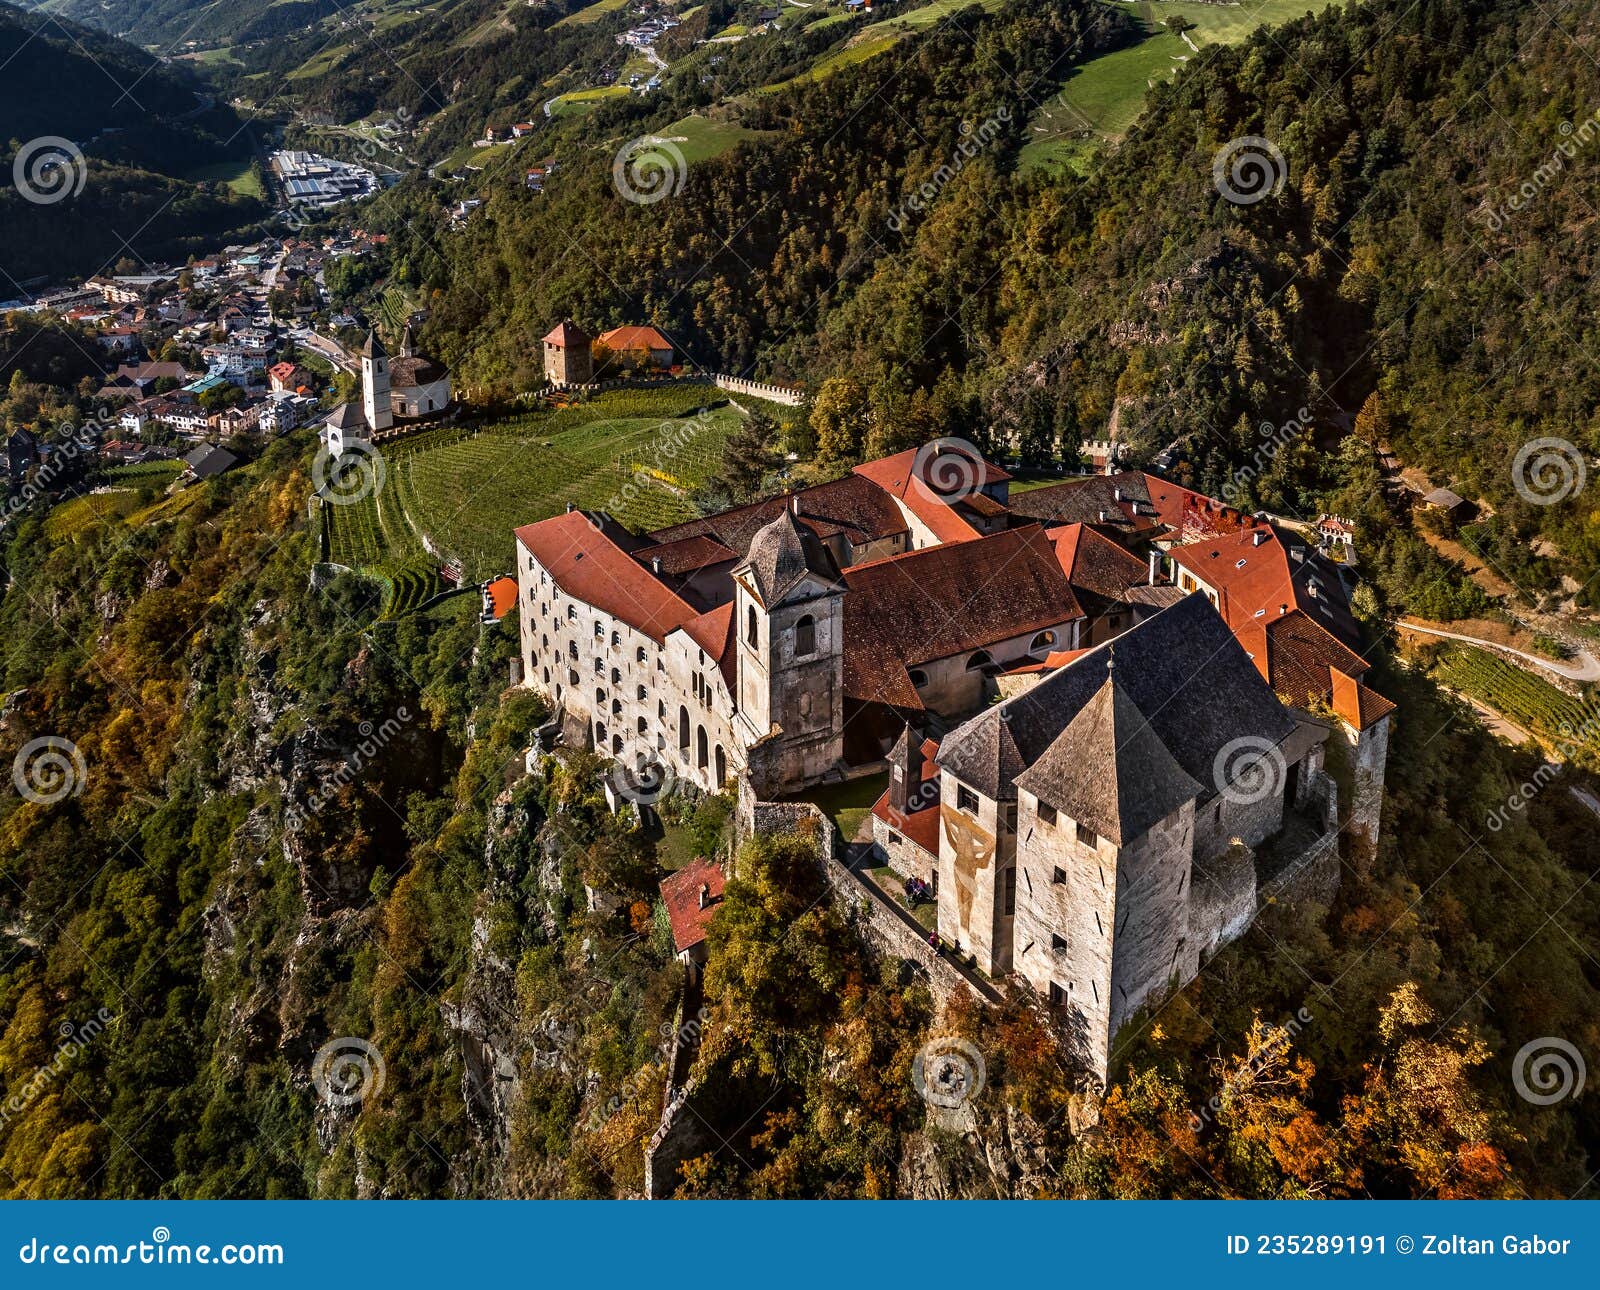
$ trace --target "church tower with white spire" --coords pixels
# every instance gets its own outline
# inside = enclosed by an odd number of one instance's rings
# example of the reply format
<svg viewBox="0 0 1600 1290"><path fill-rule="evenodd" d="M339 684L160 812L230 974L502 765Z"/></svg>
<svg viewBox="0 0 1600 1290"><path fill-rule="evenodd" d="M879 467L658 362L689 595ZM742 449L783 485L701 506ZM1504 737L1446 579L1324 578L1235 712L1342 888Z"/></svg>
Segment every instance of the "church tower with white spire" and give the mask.
<svg viewBox="0 0 1600 1290"><path fill-rule="evenodd" d="M393 423L393 415L388 354L374 330L369 332L361 357L364 418L369 431L389 429Z"/></svg>

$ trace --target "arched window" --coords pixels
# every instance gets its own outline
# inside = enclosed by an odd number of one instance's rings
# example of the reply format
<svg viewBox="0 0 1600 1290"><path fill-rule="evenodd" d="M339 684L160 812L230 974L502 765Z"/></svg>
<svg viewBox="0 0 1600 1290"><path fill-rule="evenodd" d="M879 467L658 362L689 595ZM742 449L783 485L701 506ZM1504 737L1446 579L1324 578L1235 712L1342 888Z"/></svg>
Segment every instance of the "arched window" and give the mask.
<svg viewBox="0 0 1600 1290"><path fill-rule="evenodd" d="M567 617L569 621L576 621L577 617L577 613L574 605L570 604L567 607Z"/></svg>
<svg viewBox="0 0 1600 1290"><path fill-rule="evenodd" d="M638 701L645 701L647 698L647 691L645 686L640 685L636 687L636 697Z"/></svg>
<svg viewBox="0 0 1600 1290"><path fill-rule="evenodd" d="M603 705L606 700L606 694L605 689L597 686L596 693L596 703Z"/></svg>
<svg viewBox="0 0 1600 1290"><path fill-rule="evenodd" d="M1033 639L1030 645L1030 652L1037 652L1046 649L1055 643L1056 635L1054 631L1040 631Z"/></svg>
<svg viewBox="0 0 1600 1290"><path fill-rule="evenodd" d="M757 613L754 605L747 607L746 637L748 645L753 648L758 646L758 628Z"/></svg>
<svg viewBox="0 0 1600 1290"><path fill-rule="evenodd" d="M725 786L727 774L726 754L720 743L715 750L715 785L720 790Z"/></svg>
<svg viewBox="0 0 1600 1290"><path fill-rule="evenodd" d="M709 749L707 733L704 727L700 725L697 729L696 748L696 763L698 769L705 770L709 762Z"/></svg>
<svg viewBox="0 0 1600 1290"><path fill-rule="evenodd" d="M623 739L619 734L612 737L612 751L614 755L622 753L623 748Z"/></svg>
<svg viewBox="0 0 1600 1290"><path fill-rule="evenodd" d="M927 673L920 669L911 669L909 673L909 678L914 687L920 688L924 687L928 684L929 678Z"/></svg>
<svg viewBox="0 0 1600 1290"><path fill-rule="evenodd" d="M603 722L595 722L596 746L603 748L605 744L606 736L606 728Z"/></svg>
<svg viewBox="0 0 1600 1290"><path fill-rule="evenodd" d="M636 649L636 662L644 664L647 660L646 649L641 646Z"/></svg>
<svg viewBox="0 0 1600 1290"><path fill-rule="evenodd" d="M548 686L550 682L550 672L548 668L543 668L543 681L546 686Z"/></svg>
<svg viewBox="0 0 1600 1290"><path fill-rule="evenodd" d="M680 705L678 725L678 744L680 751L687 755L690 744L690 731L689 716L686 707Z"/></svg>
<svg viewBox="0 0 1600 1290"><path fill-rule="evenodd" d="M637 734L644 735L648 733L648 723L646 718L640 717L637 721Z"/></svg>
<svg viewBox="0 0 1600 1290"><path fill-rule="evenodd" d="M992 665L992 660L987 651L981 649L974 652L967 661L966 666L967 671L979 670Z"/></svg>
<svg viewBox="0 0 1600 1290"><path fill-rule="evenodd" d="M611 703L611 711L613 715L620 715L622 711L622 706L620 700L613 699Z"/></svg>
<svg viewBox="0 0 1600 1290"><path fill-rule="evenodd" d="M813 616L805 615L796 622L794 630L794 652L797 657L805 657L815 652L815 622Z"/></svg>

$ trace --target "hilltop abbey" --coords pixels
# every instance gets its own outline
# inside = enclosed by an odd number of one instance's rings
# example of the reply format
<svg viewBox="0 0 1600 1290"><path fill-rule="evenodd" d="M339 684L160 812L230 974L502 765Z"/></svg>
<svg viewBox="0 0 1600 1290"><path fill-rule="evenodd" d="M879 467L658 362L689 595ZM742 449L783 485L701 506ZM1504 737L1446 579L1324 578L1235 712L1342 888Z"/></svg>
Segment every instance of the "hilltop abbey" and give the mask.
<svg viewBox="0 0 1600 1290"><path fill-rule="evenodd" d="M1367 687L1337 568L1274 525L1147 473L1117 470L1013 495L1008 474L966 445L947 440L859 466L844 478L643 535L578 509L517 530L521 668L526 683L547 694L571 731L624 767L658 763L708 792L741 778L763 799L889 769L889 787L873 810L874 843L889 865L935 891L940 936L990 976L1019 975L1061 1011L1087 1065L1104 1074L1118 1025L1248 927L1261 898L1284 889L1329 896L1338 879L1337 836L1360 848L1376 843L1392 703Z"/></svg>

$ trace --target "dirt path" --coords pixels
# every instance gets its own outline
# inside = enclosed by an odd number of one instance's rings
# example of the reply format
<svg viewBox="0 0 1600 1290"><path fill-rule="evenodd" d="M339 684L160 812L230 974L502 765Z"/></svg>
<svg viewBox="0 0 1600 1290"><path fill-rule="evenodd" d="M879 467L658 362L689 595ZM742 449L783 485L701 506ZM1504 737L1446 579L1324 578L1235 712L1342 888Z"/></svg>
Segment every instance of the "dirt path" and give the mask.
<svg viewBox="0 0 1600 1290"><path fill-rule="evenodd" d="M1435 637L1460 641L1506 654L1525 664L1531 665L1571 681L1582 682L1600 680L1600 662L1588 650L1578 649L1575 663L1542 658L1504 644L1465 634L1440 629L1398 619L1395 625L1402 630Z"/></svg>

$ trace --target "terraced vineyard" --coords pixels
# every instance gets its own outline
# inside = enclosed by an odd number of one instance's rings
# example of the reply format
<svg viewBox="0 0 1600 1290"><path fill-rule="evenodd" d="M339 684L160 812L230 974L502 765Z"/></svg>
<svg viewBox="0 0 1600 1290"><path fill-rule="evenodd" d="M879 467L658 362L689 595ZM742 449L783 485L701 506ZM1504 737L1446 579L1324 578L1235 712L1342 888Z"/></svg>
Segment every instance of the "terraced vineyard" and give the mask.
<svg viewBox="0 0 1600 1290"><path fill-rule="evenodd" d="M1432 674L1441 684L1480 701L1537 736L1541 742L1572 760L1580 760L1591 766L1600 765L1600 699L1593 695L1578 698L1534 676L1514 664L1490 652L1466 646L1449 645L1440 650Z"/></svg>
<svg viewBox="0 0 1600 1290"><path fill-rule="evenodd" d="M513 560L513 528L562 512L568 504L603 510L637 530L659 527L694 516L689 496L719 467L723 443L742 418L717 390L706 386L675 385L657 390L617 390L576 406L529 413L471 430L446 428L384 448L385 484L374 497L324 508L330 561L380 577L393 591L387 613L415 606L439 588L416 590L418 571L436 572L441 555L460 561L465 579L474 582L509 569Z"/></svg>

